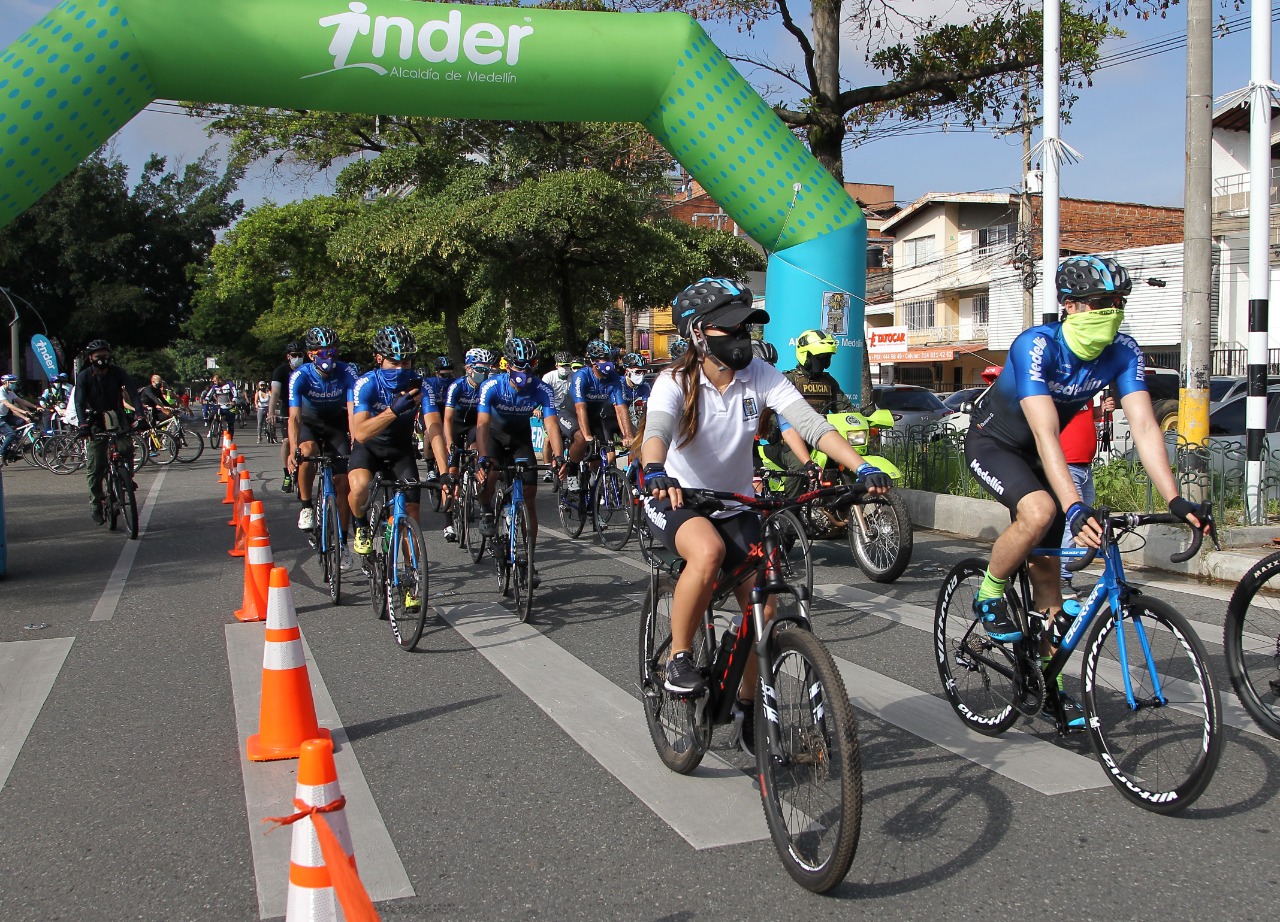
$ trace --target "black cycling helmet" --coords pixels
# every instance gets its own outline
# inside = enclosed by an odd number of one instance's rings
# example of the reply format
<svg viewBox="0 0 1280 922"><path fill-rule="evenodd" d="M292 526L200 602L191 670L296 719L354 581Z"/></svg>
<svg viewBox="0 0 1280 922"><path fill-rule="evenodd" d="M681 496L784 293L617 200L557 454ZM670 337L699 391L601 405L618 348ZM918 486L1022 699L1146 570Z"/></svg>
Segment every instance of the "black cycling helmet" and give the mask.
<svg viewBox="0 0 1280 922"><path fill-rule="evenodd" d="M416 354L416 340L411 330L402 324L389 324L379 328L375 334L372 347L375 354L381 354L384 358L399 361Z"/></svg>
<svg viewBox="0 0 1280 922"><path fill-rule="evenodd" d="M512 337L507 340L503 349L503 355L511 368L526 370L532 368L538 357L539 353L537 345L531 339L523 337Z"/></svg>
<svg viewBox="0 0 1280 922"><path fill-rule="evenodd" d="M287 355L292 354L300 355L304 352L303 344L296 340L286 343L284 351Z"/></svg>
<svg viewBox="0 0 1280 922"><path fill-rule="evenodd" d="M753 356L761 359L771 365L776 365L779 355L776 349L772 344L762 340L752 339L752 348Z"/></svg>
<svg viewBox="0 0 1280 922"><path fill-rule="evenodd" d="M103 350L111 351L112 347L106 340L100 339L96 339L88 343L85 349L85 353L88 354Z"/></svg>
<svg viewBox="0 0 1280 922"><path fill-rule="evenodd" d="M668 351L671 361L677 360L688 351L689 344L688 340L678 336L673 336L668 338Z"/></svg>
<svg viewBox="0 0 1280 922"><path fill-rule="evenodd" d="M337 347L339 342L338 335L332 328L324 326L314 326L305 333L305 343L306 349L312 351L332 347Z"/></svg>
<svg viewBox="0 0 1280 922"><path fill-rule="evenodd" d="M687 338L691 335L691 331L707 323L731 327L747 322L764 323L770 319L766 311L752 307L753 297L751 290L726 278L702 278L677 295L673 302L673 320L681 336Z"/></svg>
<svg viewBox="0 0 1280 922"><path fill-rule="evenodd" d="M1128 297L1132 291L1132 281L1127 270L1111 258L1092 256L1081 256L1068 259L1057 269L1056 282L1059 304L1068 300L1085 301L1108 296Z"/></svg>
<svg viewBox="0 0 1280 922"><path fill-rule="evenodd" d="M454 365L451 359L448 355L439 355L434 362L434 367L437 372L444 371L454 371Z"/></svg>
<svg viewBox="0 0 1280 922"><path fill-rule="evenodd" d="M587 343L585 353L589 362L606 361L611 359L613 355L613 348L606 342L599 339L593 339Z"/></svg>
<svg viewBox="0 0 1280 922"><path fill-rule="evenodd" d="M560 351L555 353L554 358L554 364L558 366L571 364L574 359L570 353L566 351Z"/></svg>
<svg viewBox="0 0 1280 922"><path fill-rule="evenodd" d="M621 365L625 368L643 368L645 365L645 360L639 353L633 352L628 352L621 358Z"/></svg>

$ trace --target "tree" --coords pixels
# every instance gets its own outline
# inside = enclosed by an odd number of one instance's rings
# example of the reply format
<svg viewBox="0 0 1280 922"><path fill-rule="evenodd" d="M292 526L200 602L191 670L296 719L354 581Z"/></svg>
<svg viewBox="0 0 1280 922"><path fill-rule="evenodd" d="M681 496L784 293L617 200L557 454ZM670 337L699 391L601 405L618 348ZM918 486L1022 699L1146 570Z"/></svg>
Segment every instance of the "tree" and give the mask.
<svg viewBox="0 0 1280 922"><path fill-rule="evenodd" d="M127 168L120 160L101 151L91 157L11 224L0 230L0 282L37 306L49 325L51 334L74 348L99 335L120 346L152 351L169 345L191 311L192 269L203 261L215 243L215 232L229 225L242 210L241 202L230 200L241 172L230 168L220 176L207 156L177 171L166 171L166 159L152 155L133 188L129 189Z"/></svg>

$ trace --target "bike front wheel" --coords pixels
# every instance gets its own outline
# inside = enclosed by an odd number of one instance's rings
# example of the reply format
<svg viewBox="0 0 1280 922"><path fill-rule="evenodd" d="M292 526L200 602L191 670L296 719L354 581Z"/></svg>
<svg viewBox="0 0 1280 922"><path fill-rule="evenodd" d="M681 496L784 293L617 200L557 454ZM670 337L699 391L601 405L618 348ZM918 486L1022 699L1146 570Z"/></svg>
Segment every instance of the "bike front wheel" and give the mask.
<svg viewBox="0 0 1280 922"><path fill-rule="evenodd" d="M1203 645L1183 616L1162 601L1144 596L1131 600L1120 619L1108 611L1098 617L1086 644L1082 674L1086 723L1096 754L1113 785L1129 800L1153 812L1168 814L1183 810L1205 790L1219 761L1223 742L1219 701Z"/></svg>
<svg viewBox="0 0 1280 922"><path fill-rule="evenodd" d="M201 457L205 449L203 437L197 432L183 425L175 430L174 437L178 447L178 455L177 459L179 463L192 463Z"/></svg>
<svg viewBox="0 0 1280 922"><path fill-rule="evenodd" d="M534 545L532 541L527 508L522 502L515 510L515 514L510 524L512 532L512 543L515 553L515 567L511 575L517 616L521 622L527 622L531 619L532 605L532 587L531 582L534 560Z"/></svg>
<svg viewBox="0 0 1280 922"><path fill-rule="evenodd" d="M126 464L119 462L116 468L115 484L116 494L116 504L123 517L127 536L132 540L136 540L139 536L139 522L136 495L131 475Z"/></svg>
<svg viewBox="0 0 1280 922"><path fill-rule="evenodd" d="M85 451L83 443L73 435L65 434L53 437L44 446L44 466L56 474L65 475L73 473L85 464Z"/></svg>
<svg viewBox="0 0 1280 922"><path fill-rule="evenodd" d="M428 566L425 543L419 524L406 515L397 519L392 540L387 552L386 592L388 601L387 606L394 638L401 649L411 651L416 647L426 624L428 584Z"/></svg>
<svg viewBox="0 0 1280 922"><path fill-rule="evenodd" d="M606 548L617 551L624 548L632 533L636 510L631 489L622 471L611 466L603 469L596 483L593 502L595 528Z"/></svg>
<svg viewBox="0 0 1280 922"><path fill-rule="evenodd" d="M851 509L847 532L850 549L858 566L867 577L876 582L887 583L896 580L909 565L913 548L913 536L909 513L905 500L897 490L892 490L878 501L869 501ZM861 512L862 522L857 521Z"/></svg>
<svg viewBox="0 0 1280 922"><path fill-rule="evenodd" d="M1018 720L1018 712L1012 700L1015 693L1017 668L1013 653L1007 644L998 644L990 639L973 614L973 604L986 569L985 561L969 558L955 566L946 578L935 605L933 632L936 663L946 697L960 719L971 729L988 736L995 736L1004 732Z"/></svg>
<svg viewBox="0 0 1280 922"><path fill-rule="evenodd" d="M466 547L473 563L479 563L484 554L487 539L481 532L479 526L479 512L478 485L472 473L468 471L464 476L463 486L458 504L462 507L460 514L464 525L459 530L459 535Z"/></svg>
<svg viewBox="0 0 1280 922"><path fill-rule="evenodd" d="M340 604L341 592L341 541L340 522L337 501L335 495L329 494L320 500L316 515L317 523L321 531L319 547L321 551L322 567L332 604L336 605Z"/></svg>
<svg viewBox="0 0 1280 922"><path fill-rule="evenodd" d="M771 642L769 680L761 685L756 706L755 745L765 817L776 849L789 875L806 890L822 893L838 885L847 875L859 841L862 810L862 774L855 716L836 664L823 643L809 630L776 631ZM770 749L769 726L776 715L777 749Z"/></svg>
<svg viewBox="0 0 1280 922"><path fill-rule="evenodd" d="M663 577L649 590L644 603L639 634L639 667L641 690L647 724L659 758L672 771L683 774L693 772L703 759L711 740L712 729L709 717L703 712L700 719L697 701L676 696L666 691L663 682L671 645L671 617L673 580ZM707 631L704 624L694 635L692 654L695 663L705 672L709 663Z"/></svg>
<svg viewBox="0 0 1280 922"><path fill-rule="evenodd" d="M1240 703L1259 726L1274 737L1280 738L1280 593L1280 552L1262 559L1245 575L1232 594L1225 619L1223 642L1228 674Z"/></svg>
<svg viewBox="0 0 1280 922"><path fill-rule="evenodd" d="M806 598L812 599L813 571L811 543L805 533L804 527L794 513L789 510L782 510L767 516L764 525L765 533L774 537L777 543L778 567L786 583L793 587L803 586L807 592Z"/></svg>
<svg viewBox="0 0 1280 922"><path fill-rule="evenodd" d="M561 523L566 534L570 539L578 538L583 531L588 513L589 491L570 488L568 480L561 484L558 501L558 510ZM585 470L579 476L585 476Z"/></svg>

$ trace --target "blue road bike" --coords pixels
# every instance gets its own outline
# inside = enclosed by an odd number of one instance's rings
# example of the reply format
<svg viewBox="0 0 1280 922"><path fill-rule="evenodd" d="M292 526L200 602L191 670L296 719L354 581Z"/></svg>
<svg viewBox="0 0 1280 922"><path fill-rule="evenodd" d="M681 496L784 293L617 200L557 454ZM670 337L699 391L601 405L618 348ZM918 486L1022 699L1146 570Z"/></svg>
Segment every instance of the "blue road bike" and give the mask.
<svg viewBox="0 0 1280 922"><path fill-rule="evenodd" d="M630 538L638 513L636 495L623 471L610 461L608 444L595 438L588 441L588 452L581 462L577 485L568 480L561 484L558 508L561 524L569 538L579 538L589 517L594 529L605 546L613 550L621 550Z"/></svg>
<svg viewBox="0 0 1280 922"><path fill-rule="evenodd" d="M513 465L491 469L500 473L499 495L495 499L497 514L495 537L490 541L495 561L498 589L504 597L514 594L517 618L526 623L531 616L534 547L522 477L523 473L554 469L549 466L538 465L527 459L517 458Z"/></svg>
<svg viewBox="0 0 1280 922"><path fill-rule="evenodd" d="M425 628L429 576L426 546L419 523L408 514L406 492L415 487L432 488L418 482L396 478L380 470L369 487L373 498L368 511L372 549L365 558L363 570L368 582L375 614L381 619L389 620L396 643L404 651L413 651Z"/></svg>
<svg viewBox="0 0 1280 922"><path fill-rule="evenodd" d="M1060 619L1056 628L1030 606L1032 595L1027 566L1021 567L1005 592L1010 614L1023 633L1020 642L994 643L973 615L973 604L987 564L978 558L961 561L947 576L937 599L934 621L934 650L944 693L958 716L969 728L991 737L1005 732L1023 715L1047 717L1059 734L1085 731L1110 781L1127 799L1152 812L1170 814L1187 807L1206 789L1220 758L1223 742L1219 699L1203 644L1184 617L1166 603L1147 596L1125 579L1118 540L1143 525L1185 523L1171 514L1131 514L1097 510L1103 525L1102 549L1036 549L1035 555L1075 558L1067 569L1080 570L1100 554L1105 566L1074 620ZM1084 727L1070 727L1057 679L1083 639L1081 681ZM1187 561L1199 551L1203 533L1196 529L1189 548L1170 556L1173 562ZM1197 516L1210 522L1207 506ZM1043 662L1042 649L1055 651Z"/></svg>
<svg viewBox="0 0 1280 922"><path fill-rule="evenodd" d="M334 485L333 465L337 459L336 453L326 447L319 456L303 457L299 461L315 463L318 467L319 490L313 499L314 515L314 527L308 541L316 551L321 561L323 578L328 587L331 601L335 606L341 602L341 552L344 539L337 497Z"/></svg>

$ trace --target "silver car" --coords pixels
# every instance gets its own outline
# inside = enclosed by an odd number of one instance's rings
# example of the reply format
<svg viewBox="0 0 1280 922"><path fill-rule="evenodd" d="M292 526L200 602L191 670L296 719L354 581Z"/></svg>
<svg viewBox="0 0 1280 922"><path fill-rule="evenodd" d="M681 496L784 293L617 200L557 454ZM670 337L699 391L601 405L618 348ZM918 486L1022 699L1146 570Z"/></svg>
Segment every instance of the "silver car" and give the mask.
<svg viewBox="0 0 1280 922"><path fill-rule="evenodd" d="M914 426L921 426L948 421L957 414L946 406L938 396L926 388L907 385L884 385L873 387L873 399L876 407L890 411L895 419L894 430L905 432Z"/></svg>

